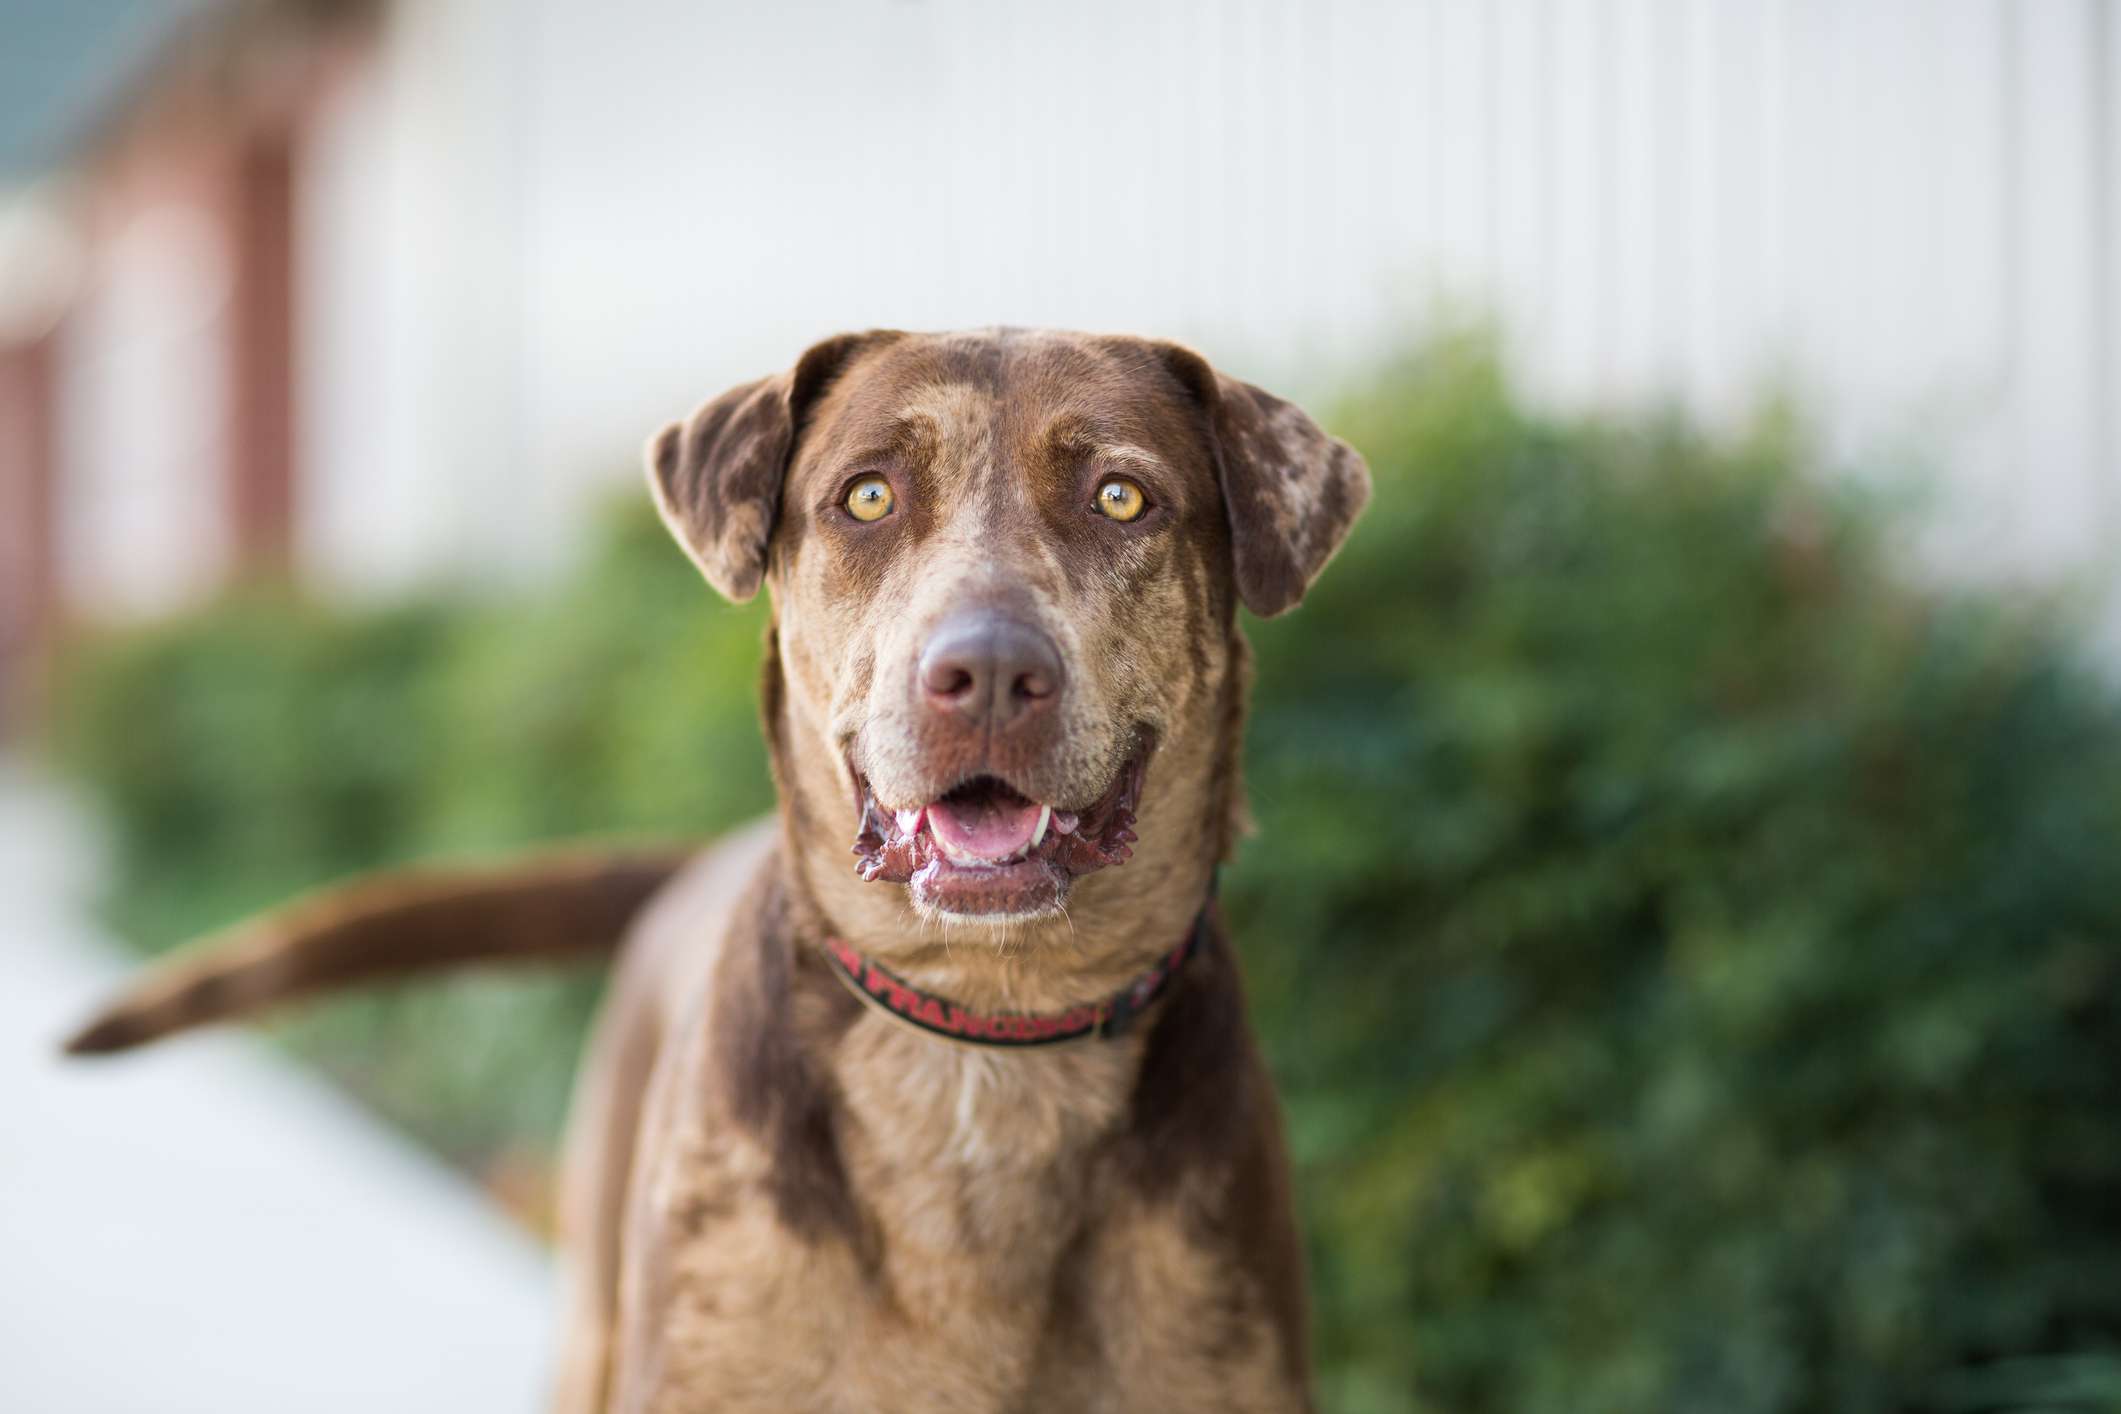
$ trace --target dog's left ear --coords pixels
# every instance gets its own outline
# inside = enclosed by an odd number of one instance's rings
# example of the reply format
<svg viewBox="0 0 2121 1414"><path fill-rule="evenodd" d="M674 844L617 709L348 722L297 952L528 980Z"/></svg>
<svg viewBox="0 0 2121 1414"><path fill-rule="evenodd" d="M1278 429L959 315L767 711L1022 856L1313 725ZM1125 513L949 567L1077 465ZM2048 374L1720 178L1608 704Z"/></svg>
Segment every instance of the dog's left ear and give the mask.
<svg viewBox="0 0 2121 1414"><path fill-rule="evenodd" d="M808 411L859 350L895 337L889 330L835 336L810 347L791 370L738 386L707 403L688 419L667 425L651 438L645 451L649 486L663 521L709 581L723 596L740 603L754 596L765 574L769 541L778 513L783 482Z"/></svg>
<svg viewBox="0 0 2121 1414"><path fill-rule="evenodd" d="M1198 353L1176 344L1161 347L1168 367L1204 408L1232 537L1236 584L1243 604L1260 617L1273 617L1295 606L1346 536L1370 497L1371 479L1363 458L1345 443L1326 434L1302 409L1253 385L1217 372Z"/></svg>

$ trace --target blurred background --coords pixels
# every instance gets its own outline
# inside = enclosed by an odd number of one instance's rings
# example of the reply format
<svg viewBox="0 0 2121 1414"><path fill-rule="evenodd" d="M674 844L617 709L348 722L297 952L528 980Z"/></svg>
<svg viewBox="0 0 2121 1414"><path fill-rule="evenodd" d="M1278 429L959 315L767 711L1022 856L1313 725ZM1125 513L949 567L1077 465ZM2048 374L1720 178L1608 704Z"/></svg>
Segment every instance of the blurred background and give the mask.
<svg viewBox="0 0 2121 1414"><path fill-rule="evenodd" d="M529 0L0 0L0 1017L1 1404L34 1409L531 1408L542 1380L551 1151L597 976L473 977L318 1006L252 1040L200 1039L100 1071L57 1070L48 1047L121 962L369 866L590 833L707 834L771 804L752 702L763 609L716 602L645 509L636 449L658 423L845 327L1046 324L1171 335L1312 408L1371 459L1379 495L1342 557L1291 621L1249 625L1262 662L1247 771L1260 826L1225 885L1289 1120L1312 1259L1321 1404L1334 1414L2121 1410L2121 620L2111 571L2121 539L2121 25L2114 0L1197 0L1059 5L843 0L781 5Z"/></svg>

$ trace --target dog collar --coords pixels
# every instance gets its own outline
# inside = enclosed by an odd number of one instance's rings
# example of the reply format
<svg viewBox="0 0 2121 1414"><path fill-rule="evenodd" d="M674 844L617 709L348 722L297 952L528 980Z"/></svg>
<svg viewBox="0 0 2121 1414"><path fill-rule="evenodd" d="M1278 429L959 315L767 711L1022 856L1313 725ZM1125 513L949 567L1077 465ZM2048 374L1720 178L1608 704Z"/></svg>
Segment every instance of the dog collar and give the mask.
<svg viewBox="0 0 2121 1414"><path fill-rule="evenodd" d="M1144 1010L1162 995L1178 972L1204 943L1209 913L1204 906L1184 940L1122 990L1106 998L1057 1012L1029 1013L979 1013L915 987L837 937L826 937L823 952L834 974L865 1003L891 1017L930 1034L961 1043L997 1047L1038 1047L1094 1036L1107 1040L1124 1034Z"/></svg>

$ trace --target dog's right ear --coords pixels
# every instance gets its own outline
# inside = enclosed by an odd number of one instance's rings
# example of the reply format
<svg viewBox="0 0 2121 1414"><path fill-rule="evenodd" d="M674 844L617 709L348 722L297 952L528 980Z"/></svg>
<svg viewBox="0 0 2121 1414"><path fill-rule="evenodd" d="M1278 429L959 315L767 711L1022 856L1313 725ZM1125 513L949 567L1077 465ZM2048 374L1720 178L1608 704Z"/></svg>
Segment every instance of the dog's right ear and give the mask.
<svg viewBox="0 0 2121 1414"><path fill-rule="evenodd" d="M778 511L783 481L808 410L858 351L897 336L888 330L835 336L809 348L789 371L738 386L707 403L687 420L669 424L648 441L646 452L648 482L662 520L708 580L723 596L740 603L755 595L766 571L768 545Z"/></svg>

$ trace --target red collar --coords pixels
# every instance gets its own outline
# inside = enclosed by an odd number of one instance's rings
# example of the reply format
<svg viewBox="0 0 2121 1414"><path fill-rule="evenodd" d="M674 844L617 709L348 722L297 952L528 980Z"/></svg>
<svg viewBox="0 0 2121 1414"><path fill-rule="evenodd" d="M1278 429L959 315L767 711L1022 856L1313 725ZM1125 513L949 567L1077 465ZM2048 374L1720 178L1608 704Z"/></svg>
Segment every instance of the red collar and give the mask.
<svg viewBox="0 0 2121 1414"><path fill-rule="evenodd" d="M1091 1036L1108 1039L1122 1035L1163 992L1187 961L1205 944L1209 911L1204 907L1184 940L1123 989L1108 998L1052 1013L979 1013L916 988L838 938L826 937L823 952L833 971L862 1001L905 1023L938 1036L961 1043L1000 1047L1044 1046Z"/></svg>

